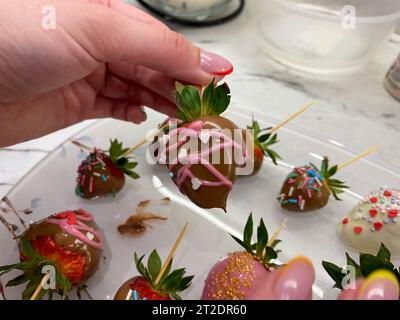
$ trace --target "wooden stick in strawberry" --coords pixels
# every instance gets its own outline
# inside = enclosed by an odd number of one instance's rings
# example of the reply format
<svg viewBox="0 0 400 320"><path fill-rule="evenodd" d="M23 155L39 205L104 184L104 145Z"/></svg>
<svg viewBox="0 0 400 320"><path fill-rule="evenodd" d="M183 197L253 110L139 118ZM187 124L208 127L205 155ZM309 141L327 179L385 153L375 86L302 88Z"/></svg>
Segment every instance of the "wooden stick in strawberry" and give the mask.
<svg viewBox="0 0 400 320"><path fill-rule="evenodd" d="M140 177L134 170L137 165L130 157L125 156L128 149L123 147L122 143L115 139L110 141L110 148L106 151L96 148L91 148L75 140L71 142L77 146L90 152L86 159L81 163L77 171L78 173L76 180L75 194L81 198L90 199L95 199L110 194L114 197L125 185L125 175L137 180Z"/></svg>
<svg viewBox="0 0 400 320"><path fill-rule="evenodd" d="M141 275L130 279L127 281L120 287L115 295L114 300L142 300L164 300L181 299L178 293L184 290L190 286L193 276L184 276L185 272L184 268L171 271L173 257L185 233L188 226L187 222L180 233L163 265L161 267L161 260L156 250L153 250L148 259L147 268L143 265L142 261L145 255L139 258L135 252L135 262L137 270Z"/></svg>
<svg viewBox="0 0 400 320"><path fill-rule="evenodd" d="M49 271L48 273L45 274L45 275L41 281L33 294L30 299L31 300L36 300L43 288L45 283L49 280L51 275Z"/></svg>
<svg viewBox="0 0 400 320"><path fill-rule="evenodd" d="M329 167L329 162L328 157L324 157L320 169L312 163L299 167L295 167L286 178L281 189L278 199L282 208L290 211L303 212L318 210L327 204L331 194L337 200L341 200L338 195L348 188L345 184L345 182L331 178L336 174L339 169L343 168L375 151L378 147L373 147L340 165Z"/></svg>
<svg viewBox="0 0 400 320"><path fill-rule="evenodd" d="M279 142L276 132L281 128L294 119L312 107L316 102L311 102L304 106L277 125L275 127L261 128L257 120L253 119L251 125L247 126L247 129L243 129L243 135L248 134L247 141L253 142L247 146L248 152L252 152L254 156L254 165L252 175L258 173L261 168L263 164L264 157L270 158L273 163L277 166L277 160L282 158L278 153L271 149L271 146ZM252 160L251 158L248 159Z"/></svg>

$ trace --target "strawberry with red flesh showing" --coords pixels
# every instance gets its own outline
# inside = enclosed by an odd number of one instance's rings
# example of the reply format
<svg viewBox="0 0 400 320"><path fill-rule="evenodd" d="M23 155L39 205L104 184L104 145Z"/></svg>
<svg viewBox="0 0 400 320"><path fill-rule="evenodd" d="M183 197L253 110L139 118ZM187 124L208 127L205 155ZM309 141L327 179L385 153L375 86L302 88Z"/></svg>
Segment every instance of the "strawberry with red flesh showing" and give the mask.
<svg viewBox="0 0 400 320"><path fill-rule="evenodd" d="M123 147L122 143L116 139L110 141L110 146L107 152L96 149L83 161L78 169L78 174L75 192L77 196L88 199L94 199L111 193L115 197L116 193L122 189L125 184L125 174L134 179L138 179L139 175L133 170L137 165L137 163L132 161L130 157L125 156L125 154L129 149Z"/></svg>
<svg viewBox="0 0 400 320"><path fill-rule="evenodd" d="M103 242L92 215L81 209L79 210L62 212L29 226L28 230L17 238L20 254L20 263L0 267L0 276L16 269L22 271L20 275L8 282L6 287L16 286L27 283L26 287L22 294L22 299L30 299L43 277L42 268L49 265L55 267L56 285L55 291L64 299L71 288L87 279L97 270L103 246ZM53 290L46 290L42 289L36 299L40 299L47 293L52 298Z"/></svg>
<svg viewBox="0 0 400 320"><path fill-rule="evenodd" d="M252 244L253 226L253 221L251 213L244 228L243 241L233 236L232 236L246 251L232 253L213 266L208 275L206 280L201 299L204 300L245 300L250 297L255 298L254 293L259 285L265 282L270 269L278 267L272 260L276 259L280 251L273 248L281 241L276 239L270 247L268 244L268 233L262 218L257 229L257 242Z"/></svg>
<svg viewBox="0 0 400 320"><path fill-rule="evenodd" d="M247 127L246 133L251 132L247 130L253 130L252 131L252 145L247 150L254 153L254 166L252 174L256 174L261 168L264 160L264 156L269 157L274 164L277 165L277 160L282 158L278 153L271 149L271 146L279 142L277 134L274 134L269 132L273 127L264 128L260 128L259 122L253 119L251 125Z"/></svg>
<svg viewBox="0 0 400 320"><path fill-rule="evenodd" d="M234 131L239 128L231 121L219 115L227 109L230 102L230 89L225 83L217 87L213 80L200 95L198 88L191 86L184 86L178 83L176 87L177 118L180 125L174 130L167 129L166 133L170 138L164 153L159 153L159 157L164 156L172 178L182 193L189 197L192 202L203 208L220 208L226 211L226 200L236 178L236 164L233 158L234 152L245 153L242 141L236 142ZM177 155L171 156L170 149L177 150ZM173 143L170 141L178 141Z"/></svg>
<svg viewBox="0 0 400 320"><path fill-rule="evenodd" d="M162 265L161 260L156 250L153 250L148 259L147 268L142 262L144 255L139 258L135 252L135 262L137 270L141 275L132 278L125 282L119 289L115 295L114 300L126 300L126 299L131 289L134 294L132 294L131 298L145 300L181 300L179 293L188 288L191 284L193 276L184 276L185 272L186 272L184 268L171 271L172 263L172 258L169 263L159 282L156 285L156 280L161 270Z"/></svg>
<svg viewBox="0 0 400 320"><path fill-rule="evenodd" d="M337 180L332 178L336 173L338 169L338 165L329 168L329 162L327 157L325 157L320 168L311 163L302 167L295 168L287 177L281 189L280 195L278 197L282 208L291 211L296 211L305 212L319 209L325 206L328 203L331 193L336 200L341 200L338 195L344 192L344 189L349 188L343 181Z"/></svg>

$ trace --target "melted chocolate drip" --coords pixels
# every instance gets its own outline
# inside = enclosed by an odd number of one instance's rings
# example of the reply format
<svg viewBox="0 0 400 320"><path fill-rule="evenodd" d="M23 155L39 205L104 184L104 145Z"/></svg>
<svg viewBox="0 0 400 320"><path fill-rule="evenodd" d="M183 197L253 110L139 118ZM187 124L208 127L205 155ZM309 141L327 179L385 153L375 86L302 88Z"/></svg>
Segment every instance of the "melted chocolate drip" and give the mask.
<svg viewBox="0 0 400 320"><path fill-rule="evenodd" d="M11 202L8 197L3 197L1 201L5 203L16 216L21 224L24 228L25 229L27 229L27 227L24 220L21 217L18 212L15 208Z"/></svg>
<svg viewBox="0 0 400 320"><path fill-rule="evenodd" d="M0 295L2 296L3 300L7 300L7 297L6 299L4 288L0 279Z"/></svg>
<svg viewBox="0 0 400 320"><path fill-rule="evenodd" d="M78 286L76 292L78 299L78 300L82 300L82 292L86 294L86 295L89 299L90 300L94 300L92 296L89 293L87 289L88 289L88 286L86 285L80 285L82 286Z"/></svg>
<svg viewBox="0 0 400 320"><path fill-rule="evenodd" d="M2 216L0 214L0 221L6 228L10 233L12 235L13 239L17 239L18 237L16 233L17 229L18 231L18 226L10 223Z"/></svg>

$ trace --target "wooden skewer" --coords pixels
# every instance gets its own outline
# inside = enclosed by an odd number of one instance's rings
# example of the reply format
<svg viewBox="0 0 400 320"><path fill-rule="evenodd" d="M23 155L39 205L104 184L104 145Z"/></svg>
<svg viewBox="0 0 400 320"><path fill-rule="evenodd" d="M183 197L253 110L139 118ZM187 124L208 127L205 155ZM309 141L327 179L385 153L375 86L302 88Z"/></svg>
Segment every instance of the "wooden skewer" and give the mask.
<svg viewBox="0 0 400 320"><path fill-rule="evenodd" d="M282 230L286 225L287 221L287 218L285 218L285 219L274 233L268 243L268 246L272 246L273 243L277 238Z"/></svg>
<svg viewBox="0 0 400 320"><path fill-rule="evenodd" d="M71 143L79 147L88 151L92 152L94 151L93 148L90 147L76 140L71 140Z"/></svg>
<svg viewBox="0 0 400 320"><path fill-rule="evenodd" d="M343 163L338 166L338 170L342 169L347 166L356 161L370 154L371 153L376 151L379 147L380 146L376 146L369 148L369 149L353 158Z"/></svg>
<svg viewBox="0 0 400 320"><path fill-rule="evenodd" d="M30 300L36 300L37 297L40 293L43 288L43 284L47 282L49 280L50 276L50 272L48 272L42 279L34 292L31 297Z"/></svg>
<svg viewBox="0 0 400 320"><path fill-rule="evenodd" d="M139 142L133 146L128 150L124 154L122 157L125 157L134 151L140 148L148 142L148 139L145 138L143 139ZM158 133L151 137L153 137L153 138L159 133L161 132L159 131Z"/></svg>
<svg viewBox="0 0 400 320"><path fill-rule="evenodd" d="M179 235L172 248L160 271L155 281L155 285L158 285L170 262L174 255L176 250L180 243L183 237L188 226L188 223L186 223Z"/></svg>
<svg viewBox="0 0 400 320"><path fill-rule="evenodd" d="M315 104L315 101L312 101L290 116L285 120L270 130L269 133L271 133L275 132L282 127L295 118L310 108Z"/></svg>
<svg viewBox="0 0 400 320"><path fill-rule="evenodd" d="M134 151L140 148L146 144L148 143L148 141L154 138L159 134L163 132L163 129L167 127L167 123L162 126L163 127L157 128L157 131L149 137L146 137L144 138L129 149L122 155L122 157L126 157L127 156Z"/></svg>

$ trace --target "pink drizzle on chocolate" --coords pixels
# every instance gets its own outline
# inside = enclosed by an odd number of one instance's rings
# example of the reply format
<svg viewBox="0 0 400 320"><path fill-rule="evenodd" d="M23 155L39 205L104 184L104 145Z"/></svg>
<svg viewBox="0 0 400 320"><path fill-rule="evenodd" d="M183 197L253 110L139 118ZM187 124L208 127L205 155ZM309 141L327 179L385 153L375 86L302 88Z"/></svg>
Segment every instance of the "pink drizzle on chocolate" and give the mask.
<svg viewBox="0 0 400 320"><path fill-rule="evenodd" d="M180 162L185 163L178 171L176 175L176 181L179 188L181 190L182 186L186 179L197 180L200 186L208 186L213 187L226 186L230 191L233 185L231 181L217 170L205 157L209 157L215 152L220 150L229 148L242 149L242 146L236 142L230 137L216 130L209 130L210 138L220 139L222 142L214 145L204 151L191 154L182 158ZM182 145L186 143L188 138L200 138L200 134L203 128L204 123L199 120L191 123L186 127L181 127L173 130L168 134L171 136L175 135L180 138L177 142L167 147L166 151L170 153L171 151L178 150ZM200 164L220 181L213 181L201 180L194 176L190 170L190 167L194 164ZM171 173L178 161L179 156L171 161L168 167ZM243 158L245 159L246 155L246 151L244 147Z"/></svg>
<svg viewBox="0 0 400 320"><path fill-rule="evenodd" d="M103 241L99 232L92 227L86 224L85 222L94 221L93 215L82 209L79 209L75 211L67 211L59 213L45 220L48 223L55 224L59 226L63 231L95 248L99 249L103 249L104 245ZM89 239L87 234L90 233L93 235L93 239Z"/></svg>

